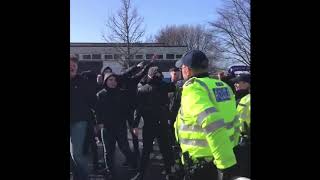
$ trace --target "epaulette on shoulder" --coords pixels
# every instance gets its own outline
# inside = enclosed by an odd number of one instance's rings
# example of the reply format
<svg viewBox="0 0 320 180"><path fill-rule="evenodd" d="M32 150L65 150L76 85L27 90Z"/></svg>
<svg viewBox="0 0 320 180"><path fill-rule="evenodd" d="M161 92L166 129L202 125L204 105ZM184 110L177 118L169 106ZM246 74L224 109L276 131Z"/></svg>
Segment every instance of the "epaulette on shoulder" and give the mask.
<svg viewBox="0 0 320 180"><path fill-rule="evenodd" d="M191 78L184 83L184 86L187 86L194 83L195 81L195 77Z"/></svg>

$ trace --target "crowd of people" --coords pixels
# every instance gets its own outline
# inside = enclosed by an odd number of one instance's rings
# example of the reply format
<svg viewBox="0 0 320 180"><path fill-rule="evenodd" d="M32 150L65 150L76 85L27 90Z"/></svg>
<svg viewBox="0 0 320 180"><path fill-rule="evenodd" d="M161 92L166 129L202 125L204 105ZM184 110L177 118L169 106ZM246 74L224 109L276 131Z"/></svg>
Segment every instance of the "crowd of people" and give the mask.
<svg viewBox="0 0 320 180"><path fill-rule="evenodd" d="M164 162L164 173L168 179L172 178L181 179L197 179L211 174L213 179L226 180L238 176L250 177L249 153L250 149L250 75L241 75L237 77L231 73L227 75L219 74L218 79L209 78L207 58L203 52L194 50L185 54L177 64L169 70L172 82L165 82L161 70L154 64L155 56L149 61L143 61L129 68L120 74L113 73L111 67L106 67L98 74L88 71L78 73L78 58L70 54L70 153L73 177L74 180L89 180L89 155L92 154L94 171L104 174L108 179L114 179L114 155L117 143L120 150L126 159L121 165L127 166L129 171L135 171L136 175L131 180L143 180L155 139L158 143ZM236 119L237 123L231 124L232 128L226 128L225 132L212 132L222 118L226 122ZM96 141L101 141L104 149L104 163L99 165ZM204 156L213 158L209 169L205 166L197 166L199 157ZM139 149L138 130L141 119L143 119L142 138L143 147L141 153ZM200 148L195 144L200 137L209 145L208 149ZM133 149L129 148L128 131L132 136ZM175 173L178 162L182 176L178 177ZM184 155L188 151L193 169L188 166L188 158ZM233 141L221 136L226 134L235 136ZM214 107L217 111L221 111L220 115L210 115ZM202 120L202 125L190 125L194 122L199 121L199 115ZM211 136L200 134L207 131ZM212 83L208 88L205 84ZM198 128L202 132L197 132Z"/></svg>

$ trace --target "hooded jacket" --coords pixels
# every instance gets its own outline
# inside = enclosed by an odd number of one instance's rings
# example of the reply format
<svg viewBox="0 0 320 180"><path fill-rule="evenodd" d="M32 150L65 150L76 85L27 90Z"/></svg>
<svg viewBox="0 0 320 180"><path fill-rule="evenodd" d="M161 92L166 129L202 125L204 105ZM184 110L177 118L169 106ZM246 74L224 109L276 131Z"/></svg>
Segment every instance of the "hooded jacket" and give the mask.
<svg viewBox="0 0 320 180"><path fill-rule="evenodd" d="M123 90L119 90L121 89L117 87L115 88L108 88L106 85L106 80L112 76L116 77L116 75L112 73L107 73L104 78L104 89L97 93L96 115L97 121L98 124L102 124L109 129L115 128L116 129L120 127L125 127L126 125L126 120L128 119L128 115L129 105L127 102L128 96L128 92Z"/></svg>

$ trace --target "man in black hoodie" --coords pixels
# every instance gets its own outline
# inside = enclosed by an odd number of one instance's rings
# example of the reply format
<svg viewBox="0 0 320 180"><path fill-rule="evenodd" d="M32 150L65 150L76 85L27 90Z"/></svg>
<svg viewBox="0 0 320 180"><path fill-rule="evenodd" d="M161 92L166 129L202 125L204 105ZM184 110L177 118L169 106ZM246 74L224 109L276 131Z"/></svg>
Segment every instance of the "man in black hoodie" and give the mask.
<svg viewBox="0 0 320 180"><path fill-rule="evenodd" d="M171 82L175 84L176 88L174 92L170 92L168 95L170 103L169 102L170 119L169 117L170 123L170 134L172 134L173 141L175 141L174 133L174 129L173 125L176 119L177 114L180 107L181 100L181 96L182 88L184 81L179 79L179 74L181 74L179 68L172 68L169 70L171 78Z"/></svg>
<svg viewBox="0 0 320 180"><path fill-rule="evenodd" d="M91 86L89 81L84 77L78 74L77 75L78 65L78 59L76 56L70 55L70 151L74 166L73 171L74 177L73 175L74 180L88 180L88 158L86 152L85 142L88 135L88 127L92 118L92 110L93 110L96 98L95 95L95 88Z"/></svg>
<svg viewBox="0 0 320 180"><path fill-rule="evenodd" d="M181 104L181 99L182 87L185 81L180 79L182 76L180 69L175 67L170 69L169 70L171 78L171 82L175 84L176 88L177 89L173 92L168 93L169 101L170 101L169 106L169 127L168 131L169 137L169 143L174 155L174 159L176 163L175 165L179 165L181 167L180 159L180 155L181 151L180 146L177 142L175 137L174 124L175 121Z"/></svg>
<svg viewBox="0 0 320 180"><path fill-rule="evenodd" d="M128 97L128 92L120 89L118 85L118 81L116 75L112 73L106 73L104 77L104 89L97 93L96 117L100 128L104 128L102 141L104 146L106 169L107 171L111 171L113 174L113 157L115 149L115 143L117 142L119 147L121 151L129 162L131 169L135 169L137 165L137 162L133 154L130 149L127 137L127 131L126 120L128 119L129 105L127 101Z"/></svg>
<svg viewBox="0 0 320 180"><path fill-rule="evenodd" d="M166 83L162 81L163 77L162 73L158 67L151 67L148 72L148 76L147 83L138 89L138 93L137 97L138 103L138 112L140 112L144 120L143 133L143 146L142 155L140 163L139 172L135 175L134 180L142 180L146 168L149 160L149 156L152 150L153 142L154 138L157 138L160 147L160 151L164 158L165 168L167 174L171 173L171 167L173 164L173 154L169 146L168 137L168 103L169 105L168 97L168 93L175 91L175 85L172 83ZM132 127L135 127L133 131L137 133L137 127L140 119L137 119Z"/></svg>
<svg viewBox="0 0 320 180"><path fill-rule="evenodd" d="M147 62L143 61L136 66L140 69L134 70L139 72L135 74L130 76L125 74L124 76L123 74L119 76L120 82L120 87L128 92L128 97L127 101L129 104L128 124L132 138L133 145L134 149L134 153L137 159L140 155L139 148L139 143L138 136L133 133L134 112L137 107L137 86L138 84L141 80L147 73L149 68L153 63L155 59L155 56L151 61L147 61ZM123 165L124 165L128 164L127 163L126 161Z"/></svg>

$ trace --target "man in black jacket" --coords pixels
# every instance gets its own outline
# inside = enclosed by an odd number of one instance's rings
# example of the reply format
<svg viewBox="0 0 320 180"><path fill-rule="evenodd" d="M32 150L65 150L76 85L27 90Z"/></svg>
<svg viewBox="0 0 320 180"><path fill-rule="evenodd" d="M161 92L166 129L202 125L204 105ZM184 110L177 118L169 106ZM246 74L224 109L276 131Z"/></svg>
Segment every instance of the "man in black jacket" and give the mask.
<svg viewBox="0 0 320 180"><path fill-rule="evenodd" d="M147 83L138 89L138 93L137 97L138 103L138 110L141 114L144 120L143 133L143 146L142 155L140 163L139 171L133 179L137 180L137 179L141 180L142 179L149 160L149 156L152 150L153 142L154 138L157 138L160 147L160 151L164 158L165 168L167 174L171 173L171 167L173 164L173 155L170 147L169 146L167 130L168 131L168 98L168 92L172 92L176 89L173 83L166 83L162 81L163 77L161 72L158 67L151 67L148 72L148 76ZM138 118L134 125L134 132L137 133L137 127L139 123L139 119Z"/></svg>
<svg viewBox="0 0 320 180"><path fill-rule="evenodd" d="M180 107L181 97L181 93L183 84L183 80L180 80L179 78L179 74L181 74L180 70L177 68L172 68L169 70L171 78L171 82L174 83L175 87L175 91L168 94L169 100L169 107L170 115L169 119L170 121L170 125L173 125L173 124L174 123ZM173 126L171 127L173 132L174 132L173 127Z"/></svg>
<svg viewBox="0 0 320 180"><path fill-rule="evenodd" d="M100 128L104 128L102 141L104 146L106 169L106 171L111 171L113 174L113 157L115 149L115 143L117 142L119 147L121 151L129 162L130 168L135 169L137 165L136 159L130 149L127 137L127 131L126 120L128 119L129 105L131 105L127 102L128 96L128 92L120 89L118 86L118 81L116 75L112 73L107 73L104 77L104 89L97 93L96 117Z"/></svg>
<svg viewBox="0 0 320 180"><path fill-rule="evenodd" d="M92 116L90 121L89 122L88 127L88 131L85 145L86 149L91 148L91 152L93 160L93 170L98 173L98 169L103 165L101 165L98 163L99 159L98 154L98 150L97 141L101 141L101 133L97 132L97 128L96 130L97 124L95 115L95 111L92 111ZM96 93L103 89L102 85L103 83L103 78L101 83L100 81L99 83L99 76L100 74L97 75L97 74L89 70L88 71L84 71L80 73L81 76L85 78L88 82L88 86L90 86L90 88L95 88L95 91Z"/></svg>
<svg viewBox="0 0 320 180"><path fill-rule="evenodd" d="M134 153L137 159L140 155L139 148L139 143L138 136L134 133L133 132L134 112L137 107L137 86L138 84L141 80L147 73L149 68L153 63L155 59L155 57L153 57L151 61L145 62L144 61L138 64L136 67L140 69L136 70L134 68L134 70L139 72L135 74L130 76L125 74L126 75L120 75L120 84L121 88L128 91L128 97L127 102L129 103L129 107L128 122L130 133L131 133L134 150ZM127 163L126 161L123 165L124 165L128 164Z"/></svg>
<svg viewBox="0 0 320 180"><path fill-rule="evenodd" d="M78 66L78 59L76 56L70 55L70 150L71 156L75 166L73 170L74 178L76 180L88 180L88 158L85 152L85 142L88 135L88 128L89 122L92 118L92 110L94 107L96 98L95 95L95 88L90 87L90 82L84 77L77 74Z"/></svg>
<svg viewBox="0 0 320 180"><path fill-rule="evenodd" d="M171 78L171 82L175 84L175 91L173 92L168 93L169 101L169 127L168 131L169 139L169 143L174 155L174 160L178 162L180 162L180 155L181 149L180 151L180 146L176 141L175 136L174 125L181 103L181 98L182 88L184 81L179 78L182 77L181 70L180 72L179 68L174 67L176 68L172 68L169 70Z"/></svg>

